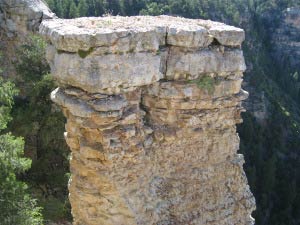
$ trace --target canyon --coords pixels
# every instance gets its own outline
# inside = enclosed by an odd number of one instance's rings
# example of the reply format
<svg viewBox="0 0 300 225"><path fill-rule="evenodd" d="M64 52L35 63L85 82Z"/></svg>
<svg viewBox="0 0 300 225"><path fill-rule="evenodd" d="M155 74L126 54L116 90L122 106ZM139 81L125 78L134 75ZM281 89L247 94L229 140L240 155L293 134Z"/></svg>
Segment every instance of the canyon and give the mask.
<svg viewBox="0 0 300 225"><path fill-rule="evenodd" d="M237 153L240 141L236 129L236 124L241 123L240 113L244 110L241 104L248 96L247 92L241 89L243 73L246 69L241 45L245 38L245 32L241 29L213 21L166 16L153 17L149 16L123 17L80 18L71 20L58 19L42 1L0 1L1 49L6 59L1 63L7 68L5 76L14 76L15 48L24 42L29 35L39 31L48 44L46 57L51 67L51 73L59 87L51 93L51 98L62 110L67 119L65 138L71 150L69 196L75 225L124 224L255 224L251 214L255 208L255 200L249 188L243 168L243 155Z"/></svg>

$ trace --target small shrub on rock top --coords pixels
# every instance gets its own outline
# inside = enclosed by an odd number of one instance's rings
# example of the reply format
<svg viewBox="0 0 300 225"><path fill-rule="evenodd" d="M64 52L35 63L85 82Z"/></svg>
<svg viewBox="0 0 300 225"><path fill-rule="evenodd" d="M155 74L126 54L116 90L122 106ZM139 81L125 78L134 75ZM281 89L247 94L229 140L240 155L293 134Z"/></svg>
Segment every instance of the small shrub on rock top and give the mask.
<svg viewBox="0 0 300 225"><path fill-rule="evenodd" d="M81 58L85 58L90 54L92 53L94 49L91 47L92 48L88 48L90 49L86 51L82 50L78 50L78 54Z"/></svg>

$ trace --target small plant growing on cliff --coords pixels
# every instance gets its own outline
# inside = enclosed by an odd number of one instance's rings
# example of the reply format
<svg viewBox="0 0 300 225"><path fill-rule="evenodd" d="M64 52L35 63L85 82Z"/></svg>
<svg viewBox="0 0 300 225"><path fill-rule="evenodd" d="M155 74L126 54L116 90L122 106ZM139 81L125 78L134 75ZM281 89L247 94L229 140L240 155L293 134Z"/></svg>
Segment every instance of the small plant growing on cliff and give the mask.
<svg viewBox="0 0 300 225"><path fill-rule="evenodd" d="M198 87L199 88L205 91L209 94L212 95L215 89L215 85L219 84L218 83L218 80L214 78L207 75L205 76L204 76L198 79L190 81L192 82L190 83L195 83Z"/></svg>
<svg viewBox="0 0 300 225"><path fill-rule="evenodd" d="M90 54L92 53L94 49L92 47L90 48L86 51L82 50L78 50L78 54L81 58L85 58Z"/></svg>

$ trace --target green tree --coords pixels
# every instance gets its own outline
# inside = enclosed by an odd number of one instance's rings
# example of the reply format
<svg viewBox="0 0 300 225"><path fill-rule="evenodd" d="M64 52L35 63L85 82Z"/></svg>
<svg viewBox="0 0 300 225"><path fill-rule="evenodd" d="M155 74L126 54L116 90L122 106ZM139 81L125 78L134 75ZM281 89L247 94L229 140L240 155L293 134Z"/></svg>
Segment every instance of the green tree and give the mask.
<svg viewBox="0 0 300 225"><path fill-rule="evenodd" d="M5 82L0 76L0 145L0 220L2 225L41 225L43 221L41 214L41 208L37 207L36 201L30 197L30 196L27 192L27 185L23 182L18 180L17 176L30 168L31 164L31 160L23 157L24 142L23 138L14 137L11 133L5 133L3 130L7 127L7 123L11 120L10 113L13 103L13 97L18 93L13 83L9 82Z"/></svg>
<svg viewBox="0 0 300 225"><path fill-rule="evenodd" d="M70 18L69 14L70 10L71 2L72 4L73 0L58 0L61 1L62 9L63 14L61 15L65 18Z"/></svg>
<svg viewBox="0 0 300 225"><path fill-rule="evenodd" d="M15 135L24 137L26 145L26 153L32 157L32 166L23 178L31 185L33 191L44 209L43 213L45 220L55 221L68 218L70 217L69 205L67 199L67 186L68 176L65 175L68 173L68 157L69 151L63 137L65 119L60 111L53 104L50 99L49 94L55 87L54 83L49 73L50 69L45 59L45 50L46 44L39 36L31 36L28 41L19 47L16 67L19 79L17 84L22 90L21 95L17 97L12 111L13 119L9 125L9 128Z"/></svg>
<svg viewBox="0 0 300 225"><path fill-rule="evenodd" d="M74 18L79 17L79 15L77 7L75 3L75 2L72 1L70 5L69 16L69 18Z"/></svg>
<svg viewBox="0 0 300 225"><path fill-rule="evenodd" d="M48 64L45 58L45 52L46 44L40 37L36 36L31 36L26 43L25 43L17 50L18 54L18 61L16 65L16 69L18 74L23 74L20 76L21 80L17 80L24 86L30 90L32 87L29 85L33 82L37 82L41 78L41 74L45 74L49 73L50 69Z"/></svg>
<svg viewBox="0 0 300 225"><path fill-rule="evenodd" d="M146 9L141 10L140 13L142 15L151 15L155 16L163 14L166 8L163 4L158 4L155 2L151 2L151 3L146 5Z"/></svg>
<svg viewBox="0 0 300 225"><path fill-rule="evenodd" d="M79 0L78 6L78 10L79 16L83 17L86 16L87 16L88 10L88 6L86 2L86 0Z"/></svg>

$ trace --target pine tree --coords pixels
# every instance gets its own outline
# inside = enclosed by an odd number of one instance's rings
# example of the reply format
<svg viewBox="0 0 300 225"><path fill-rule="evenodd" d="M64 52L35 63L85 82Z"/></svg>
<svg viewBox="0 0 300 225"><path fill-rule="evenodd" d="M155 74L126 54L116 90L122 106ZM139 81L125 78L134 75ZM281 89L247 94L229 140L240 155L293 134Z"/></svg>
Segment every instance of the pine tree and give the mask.
<svg viewBox="0 0 300 225"><path fill-rule="evenodd" d="M55 3L55 4L54 8L51 8L56 14L58 17L63 18L64 18L64 13L65 9L63 7L62 0L56 0ZM50 7L50 4L49 5Z"/></svg>
<svg viewBox="0 0 300 225"><path fill-rule="evenodd" d="M72 0L58 0L61 1L62 9L62 17L65 18L70 18L70 9L71 3L74 1Z"/></svg>
<svg viewBox="0 0 300 225"><path fill-rule="evenodd" d="M82 17L87 16L88 12L88 6L86 2L86 0L79 0L78 7L78 13L80 17Z"/></svg>
<svg viewBox="0 0 300 225"><path fill-rule="evenodd" d="M77 7L74 1L72 1L70 5L69 16L69 18L74 18L79 17L79 15Z"/></svg>
<svg viewBox="0 0 300 225"><path fill-rule="evenodd" d="M43 213L46 220L56 221L62 218L70 218L70 209L67 200L67 186L68 178L66 174L69 168L67 159L69 151L64 140L61 135L64 131L65 118L60 111L53 110L53 106L49 94L55 87L50 75L50 69L45 59L45 53L46 43L39 36L31 36L24 44L18 47L17 52L18 59L16 65L16 70L18 78L16 85L22 87L22 98L16 98L15 104L12 111L13 120L9 123L9 129L16 135L24 137L26 143L25 147L31 155L33 160L31 168L24 177L31 185L31 190L35 193L40 203L44 208ZM40 193L38 188L42 186L47 186L46 192ZM32 145L31 141L33 137L35 141Z"/></svg>
<svg viewBox="0 0 300 225"><path fill-rule="evenodd" d="M10 113L13 103L13 98L17 93L15 86L10 82L5 82L0 76L0 172L0 220L2 225L39 225L43 224L40 208L36 206L36 202L27 194L27 185L17 179L17 175L26 171L31 165L31 160L23 157L24 142L22 138L15 137L10 133L4 133L3 130L7 127L7 123L11 120Z"/></svg>

